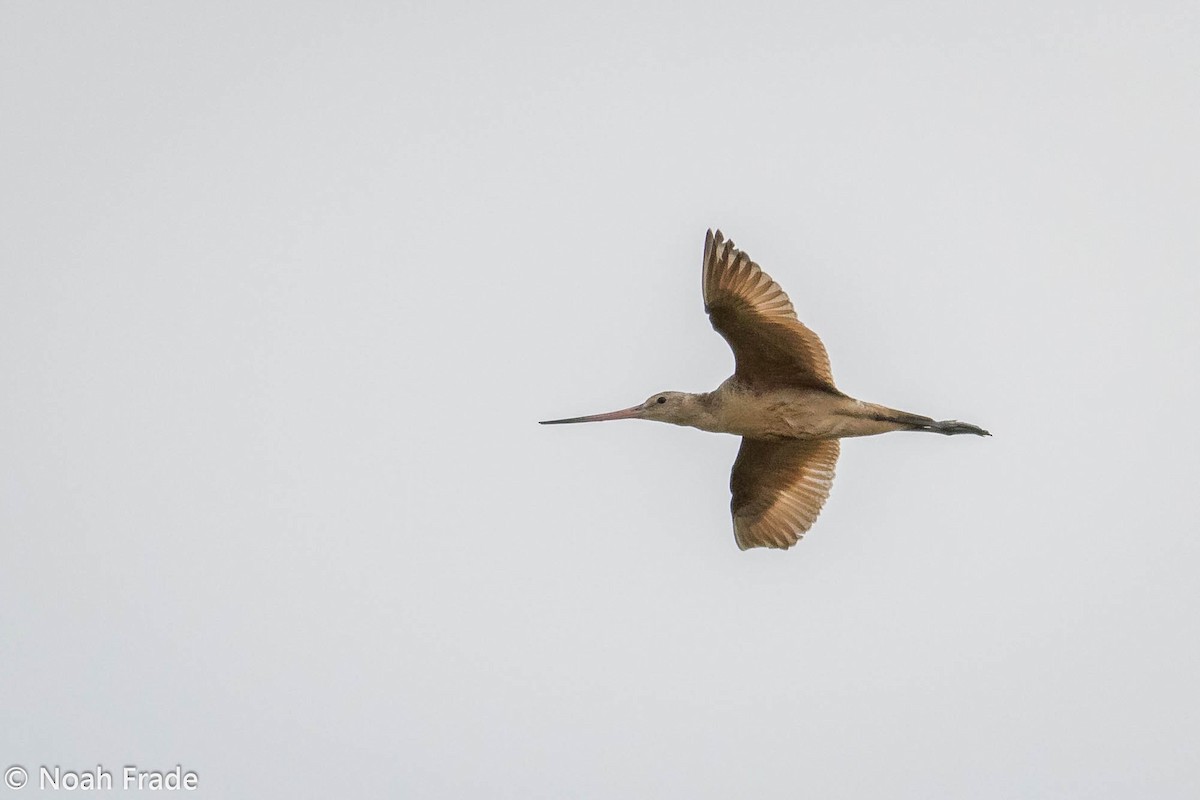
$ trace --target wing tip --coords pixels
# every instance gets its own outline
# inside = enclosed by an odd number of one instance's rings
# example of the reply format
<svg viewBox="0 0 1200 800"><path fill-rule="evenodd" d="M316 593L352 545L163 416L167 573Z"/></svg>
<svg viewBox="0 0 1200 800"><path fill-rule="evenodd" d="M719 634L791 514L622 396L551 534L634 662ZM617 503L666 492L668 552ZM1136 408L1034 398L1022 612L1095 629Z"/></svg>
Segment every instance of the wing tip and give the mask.
<svg viewBox="0 0 1200 800"><path fill-rule="evenodd" d="M735 541L740 551L758 548L776 549L785 551L791 549L803 539L808 529L791 531L785 534L781 529L777 531L780 535L773 537L761 536L754 540L751 539L739 524L739 518L734 514L734 525Z"/></svg>
<svg viewBox="0 0 1200 800"><path fill-rule="evenodd" d="M709 228L706 233L704 252L704 261L706 266L711 263L725 241L724 237L720 229Z"/></svg>
<svg viewBox="0 0 1200 800"><path fill-rule="evenodd" d="M727 245L729 249L734 247L732 240L727 240L720 228L710 228L706 230L705 245L706 261L708 255L714 252L722 249L722 245Z"/></svg>

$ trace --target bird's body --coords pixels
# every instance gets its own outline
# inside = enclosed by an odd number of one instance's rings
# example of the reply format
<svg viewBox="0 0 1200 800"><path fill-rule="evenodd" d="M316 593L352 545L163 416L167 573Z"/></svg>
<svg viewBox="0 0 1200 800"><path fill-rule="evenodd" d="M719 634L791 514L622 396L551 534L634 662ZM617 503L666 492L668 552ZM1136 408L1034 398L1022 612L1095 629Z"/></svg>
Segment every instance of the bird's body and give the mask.
<svg viewBox="0 0 1200 800"><path fill-rule="evenodd" d="M826 351L818 336L798 321L791 303L780 287L731 242L709 230L706 240L703 275L704 304L714 327L729 343L737 360L735 374L710 393L661 392L640 405L607 414L548 421L543 425L631 418L647 419L742 436L742 445L731 476L732 508L736 541L742 549L761 546L786 549L796 543L813 524L830 490L841 438L867 436L899 430L920 430L947 434L991 435L973 424L939 420L853 399L834 386Z"/></svg>
<svg viewBox="0 0 1200 800"><path fill-rule="evenodd" d="M839 392L808 388L780 388L758 391L732 376L711 393L686 395L694 400L685 404L689 408L672 419L661 420L712 432L727 433L758 440L775 441L790 439L822 439L866 436L932 424L933 420L857 400Z"/></svg>

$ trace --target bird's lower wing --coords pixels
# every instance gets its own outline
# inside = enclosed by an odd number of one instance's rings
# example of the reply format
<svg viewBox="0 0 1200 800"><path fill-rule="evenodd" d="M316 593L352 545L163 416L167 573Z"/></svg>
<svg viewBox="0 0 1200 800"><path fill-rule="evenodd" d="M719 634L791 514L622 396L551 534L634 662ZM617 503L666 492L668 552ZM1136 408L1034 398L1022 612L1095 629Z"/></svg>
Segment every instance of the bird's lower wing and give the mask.
<svg viewBox="0 0 1200 800"><path fill-rule="evenodd" d="M838 439L769 441L744 439L732 471L730 487L732 494L731 506L736 542L742 550L754 547L790 548L811 528L830 492L840 448Z"/></svg>

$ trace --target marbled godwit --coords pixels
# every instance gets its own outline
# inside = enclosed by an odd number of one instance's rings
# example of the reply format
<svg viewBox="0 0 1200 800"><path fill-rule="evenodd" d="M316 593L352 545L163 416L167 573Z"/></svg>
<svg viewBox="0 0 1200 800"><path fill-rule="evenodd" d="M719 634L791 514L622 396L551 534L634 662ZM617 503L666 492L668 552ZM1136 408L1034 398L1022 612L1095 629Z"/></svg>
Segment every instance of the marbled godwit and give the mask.
<svg viewBox="0 0 1200 800"><path fill-rule="evenodd" d="M743 436L730 478L731 508L736 542L742 550L753 547L790 548L811 528L829 494L839 451L839 439L903 430L955 434L991 435L977 426L953 420L939 420L853 399L835 388L826 351L818 336L798 320L791 302L780 286L719 232L707 231L703 268L703 298L713 328L725 338L735 354L735 373L710 393L659 392L635 407L604 414L546 421L540 424L560 424L625 419L646 419Z"/></svg>

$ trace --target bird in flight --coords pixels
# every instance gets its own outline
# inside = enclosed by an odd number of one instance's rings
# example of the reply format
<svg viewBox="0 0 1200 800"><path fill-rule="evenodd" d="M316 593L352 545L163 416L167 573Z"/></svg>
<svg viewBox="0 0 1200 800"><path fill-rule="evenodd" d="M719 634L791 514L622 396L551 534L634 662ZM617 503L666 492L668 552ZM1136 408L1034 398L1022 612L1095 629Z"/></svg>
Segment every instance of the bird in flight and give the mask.
<svg viewBox="0 0 1200 800"><path fill-rule="evenodd" d="M755 547L789 549L811 528L830 492L841 438L873 435L893 431L926 431L948 435L967 434L990 436L983 428L953 420L939 420L857 400L835 388L827 352L818 336L798 320L790 300L779 285L720 232L708 231L705 241L702 282L704 305L714 329L729 343L736 360L735 373L712 392L698 394L669 391L657 393L639 405L610 413L545 421L540 424L563 424L625 419L645 419L742 436L741 446L730 476L731 508L736 543L743 550Z"/></svg>

